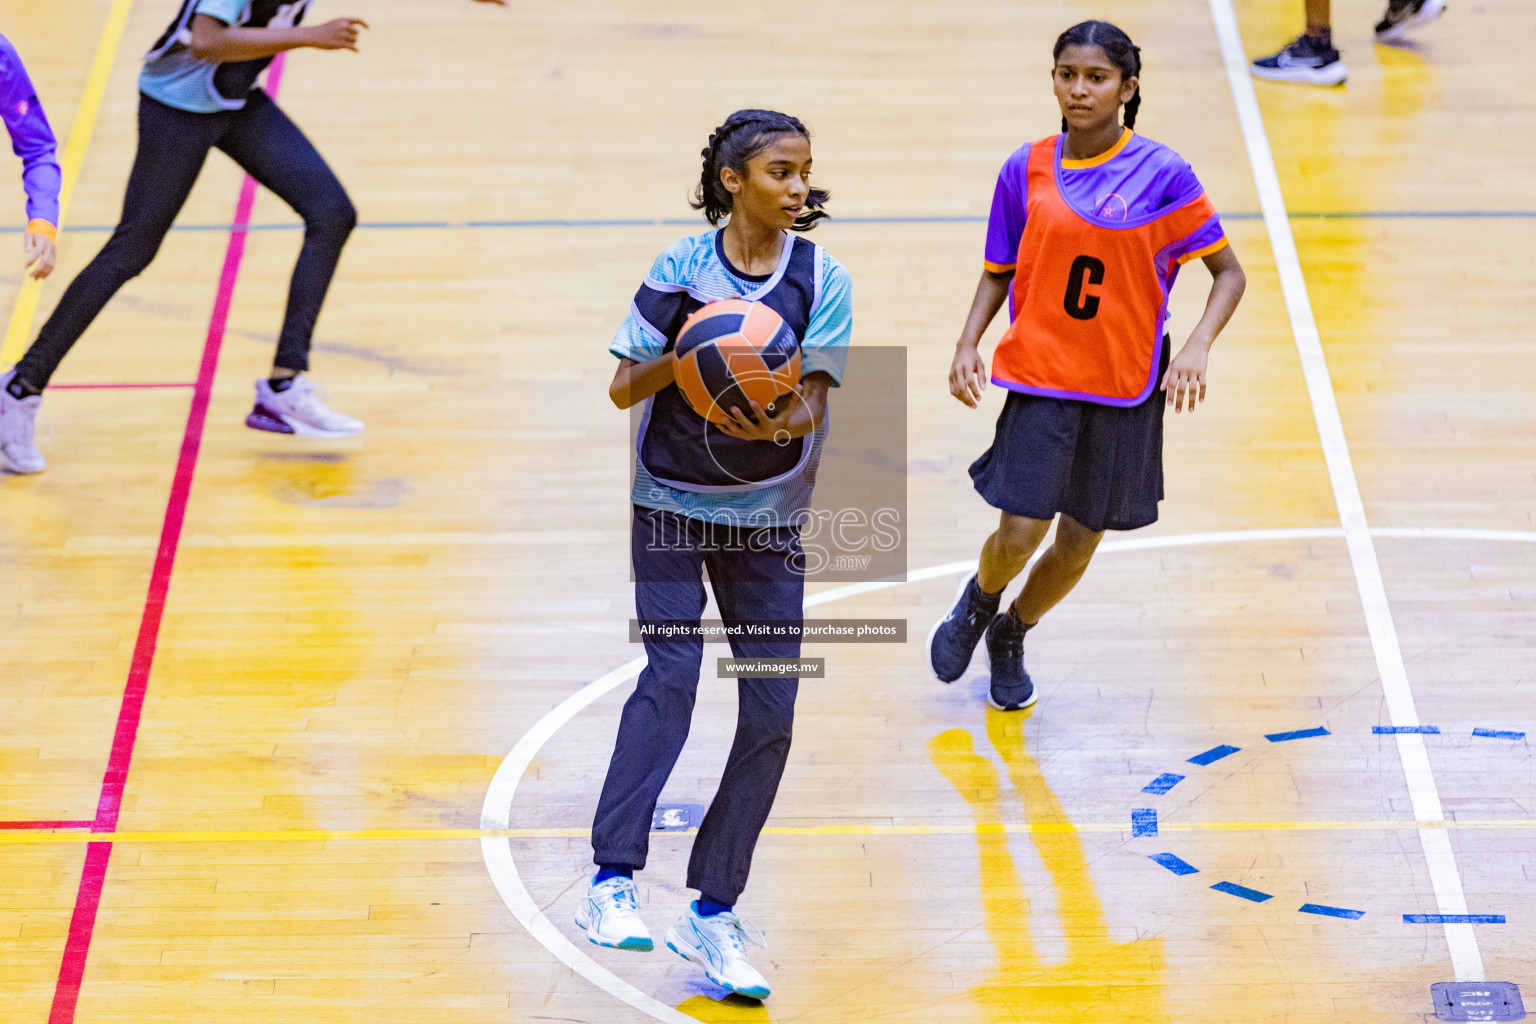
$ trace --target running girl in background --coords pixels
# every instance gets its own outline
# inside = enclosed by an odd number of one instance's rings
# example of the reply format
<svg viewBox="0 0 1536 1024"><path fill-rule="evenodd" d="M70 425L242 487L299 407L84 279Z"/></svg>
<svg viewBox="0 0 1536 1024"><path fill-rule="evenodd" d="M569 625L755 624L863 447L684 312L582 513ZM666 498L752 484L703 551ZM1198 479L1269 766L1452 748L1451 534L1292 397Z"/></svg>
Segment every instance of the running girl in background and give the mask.
<svg viewBox="0 0 1536 1024"><path fill-rule="evenodd" d="M1132 530L1155 522L1162 489L1163 411L1204 401L1208 350L1235 310L1246 281L1212 205L1188 164L1173 151L1132 132L1139 103L1140 52L1121 29L1090 20L1066 30L1055 43L1052 80L1063 117L1062 133L1024 146L1009 157L998 178L988 230L985 267L953 360L948 386L958 400L977 408L988 375L977 345L1006 298L1012 321L993 355L992 382L1008 390L992 447L969 468L976 490L1001 512L999 526L982 547L978 573L963 584L949 613L929 634L931 669L945 683L961 677L984 634L991 662L990 702L1002 711L1031 708L1039 698L1024 665L1024 635L1078 583L1106 529ZM1171 363L1165 327L1168 298L1181 264L1200 258L1215 277L1203 316ZM1017 599L999 615L1002 591L1021 572L1059 514L1054 542L1032 569Z"/></svg>
<svg viewBox="0 0 1536 1024"><path fill-rule="evenodd" d="M315 26L300 25L313 0L184 0L176 17L144 58L144 70L138 78L138 151L123 200L123 217L108 242L73 282L21 361L0 379L0 456L14 473L40 473L48 465L33 439L37 408L59 364L116 292L148 267L197 182L210 149L220 149L304 218L304 242L294 274L271 374L257 384L257 402L246 418L247 428L319 438L348 438L362 429L362 422L328 409L305 377L316 320L358 214L325 159L256 82L278 53L303 48L357 50L363 18L340 18ZM15 104L6 108L6 125L12 126ZM45 254L52 268L52 238Z"/></svg>
<svg viewBox="0 0 1536 1024"><path fill-rule="evenodd" d="M256 430L337 439L361 432L364 423L326 408L305 376L314 327L345 243L357 221L356 211L334 173L303 133L256 83L276 55L291 49L356 50L363 19L344 16L313 27L301 24L313 0L184 0L171 24L147 54L140 78L139 145L126 190L121 221L103 250L77 276L21 361L0 379L0 453L13 472L40 473L47 463L33 441L33 426L42 393L61 361L117 291L148 267L192 189L211 149L222 150L251 176L290 205L305 221L304 241L291 282L285 316L270 377L256 382L256 402L245 423Z"/></svg>
<svg viewBox="0 0 1536 1024"><path fill-rule="evenodd" d="M364 424L325 408L304 377L313 330L343 246L356 222L356 212L336 176L304 135L256 83L276 54L301 47L355 50L364 21L345 17L312 28L300 25L311 0L185 0L172 23L146 56L140 79L139 145L127 187L122 218L108 243L74 280L22 359L0 382L6 421L25 413L28 427L55 369L114 294L149 265L198 178L209 151L217 147L304 217L305 237L290 288L287 310L270 377L256 383L257 400L246 424L260 430L334 438L358 433ZM47 465L30 437L9 436L6 455L14 471L36 473Z"/></svg>
<svg viewBox="0 0 1536 1024"><path fill-rule="evenodd" d="M841 382L852 325L850 280L846 270L820 247L797 235L820 220L827 193L808 185L812 162L809 132L798 119L763 109L733 113L709 138L696 203L712 226L729 216L725 227L678 241L657 258L609 350L620 360L609 394L620 409L648 402L636 455L631 547L640 625L691 626L695 633L669 642L644 633L647 664L626 704L591 832L597 872L575 918L594 944L649 951L653 942L639 911L633 873L645 866L653 813L689 732L703 655L696 631L705 605L704 568L725 623L802 622L804 578L797 511L808 508L825 431L827 391ZM737 730L720 785L694 840L686 883L700 894L667 933L667 945L725 989L762 1000L770 988L746 955L745 941L761 937L732 910L746 883L755 844L771 809L789 752L797 678L741 678ZM689 408L674 383L671 351L686 317L710 301L737 297L763 303L779 313L799 340L803 375L798 397L771 416L755 405L718 429ZM732 637L736 658L798 658L800 641Z"/></svg>
<svg viewBox="0 0 1536 1024"><path fill-rule="evenodd" d="M47 278L55 266L61 173L56 157L56 140L21 59L7 38L0 34L0 114L11 137L14 152L23 162L22 176L28 221L23 238L23 248L30 277Z"/></svg>

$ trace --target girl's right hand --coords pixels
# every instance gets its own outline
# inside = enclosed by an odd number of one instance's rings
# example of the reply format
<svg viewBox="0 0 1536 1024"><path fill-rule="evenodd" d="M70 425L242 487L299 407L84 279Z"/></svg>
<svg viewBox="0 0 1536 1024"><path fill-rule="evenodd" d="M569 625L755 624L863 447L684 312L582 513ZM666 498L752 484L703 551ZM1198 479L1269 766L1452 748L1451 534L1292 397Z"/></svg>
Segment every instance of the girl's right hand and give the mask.
<svg viewBox="0 0 1536 1024"><path fill-rule="evenodd" d="M325 50L337 50L344 49L356 52L361 29L369 27L363 19L354 17L344 17L335 19L309 29L310 40L308 46Z"/></svg>
<svg viewBox="0 0 1536 1024"><path fill-rule="evenodd" d="M979 403L986 385L986 364L976 348L962 343L957 349L950 373L949 380L950 391L953 396L973 409L979 407Z"/></svg>

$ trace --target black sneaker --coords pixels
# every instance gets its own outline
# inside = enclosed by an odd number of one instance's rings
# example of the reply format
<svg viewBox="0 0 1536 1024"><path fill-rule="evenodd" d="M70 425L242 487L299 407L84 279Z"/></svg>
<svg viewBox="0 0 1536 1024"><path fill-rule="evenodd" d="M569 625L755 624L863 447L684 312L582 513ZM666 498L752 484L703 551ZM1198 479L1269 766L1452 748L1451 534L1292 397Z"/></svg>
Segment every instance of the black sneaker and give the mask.
<svg viewBox="0 0 1536 1024"><path fill-rule="evenodd" d="M1375 35L1377 42L1385 43L1397 41L1410 29L1438 20L1446 8L1446 0L1390 0L1382 19L1375 27Z"/></svg>
<svg viewBox="0 0 1536 1024"><path fill-rule="evenodd" d="M1030 709L1037 701L1038 697L1024 664L1024 640L1027 629L1010 606L1007 612L996 616L987 628L986 639L991 668L989 702L1000 711L1011 711Z"/></svg>
<svg viewBox="0 0 1536 1024"><path fill-rule="evenodd" d="M953 605L944 619L935 624L928 637L928 647L931 669L940 681L950 683L960 678L968 667L975 649L998 608L1001 594L986 594L980 591L974 575L961 585Z"/></svg>
<svg viewBox="0 0 1536 1024"><path fill-rule="evenodd" d="M1274 55L1252 61L1251 70L1256 77L1284 81L1301 81L1319 85L1341 85L1347 77L1347 70L1337 49L1309 35L1304 34L1295 41Z"/></svg>

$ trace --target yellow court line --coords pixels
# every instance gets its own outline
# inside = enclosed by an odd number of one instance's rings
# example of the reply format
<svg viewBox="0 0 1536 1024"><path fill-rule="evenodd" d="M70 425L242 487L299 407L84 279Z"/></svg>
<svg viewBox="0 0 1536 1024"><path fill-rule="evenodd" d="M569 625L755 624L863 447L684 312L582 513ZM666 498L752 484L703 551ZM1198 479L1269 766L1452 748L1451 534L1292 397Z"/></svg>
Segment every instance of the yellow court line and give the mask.
<svg viewBox="0 0 1536 1024"><path fill-rule="evenodd" d="M403 829L215 831L124 831L97 834L81 830L28 830L0 831L0 845L79 844L93 842L136 843L211 843L442 840L586 838L590 833L590 827L561 827L492 829ZM1131 830L1128 822L1071 824L1058 822L1026 823L983 824L866 824L766 827L763 834L775 836L894 836L1014 834L1125 833ZM1536 820L1505 820L1419 821L1261 821L1163 822L1158 825L1161 832L1388 831L1431 829L1454 830L1536 830ZM695 830L678 830L655 835L692 834Z"/></svg>
<svg viewBox="0 0 1536 1024"><path fill-rule="evenodd" d="M81 101L76 113L60 162L62 174L59 227L61 231L68 207L103 100L110 73L118 52L134 0L115 0L104 27ZM40 280L28 276L24 280L16 301L4 339L0 346L0 365L12 364L21 357L35 317L42 284Z"/></svg>

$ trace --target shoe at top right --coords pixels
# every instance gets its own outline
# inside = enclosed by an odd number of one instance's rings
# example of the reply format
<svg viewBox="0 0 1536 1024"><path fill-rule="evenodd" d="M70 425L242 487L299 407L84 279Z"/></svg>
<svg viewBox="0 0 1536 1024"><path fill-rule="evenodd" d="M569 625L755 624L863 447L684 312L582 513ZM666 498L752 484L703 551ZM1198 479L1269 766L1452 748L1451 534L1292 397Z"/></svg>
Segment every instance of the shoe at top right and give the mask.
<svg viewBox="0 0 1536 1024"><path fill-rule="evenodd" d="M1378 42L1389 43L1400 39L1409 30L1438 20L1446 9L1446 0L1389 0L1385 13L1375 27L1375 37Z"/></svg>

